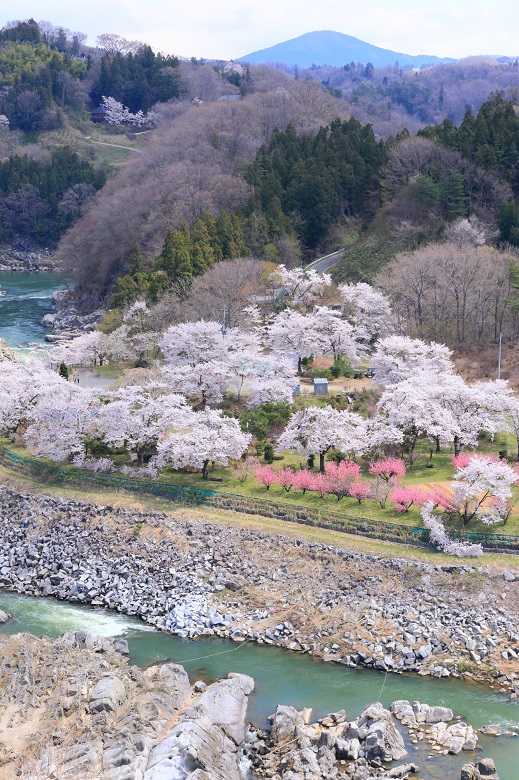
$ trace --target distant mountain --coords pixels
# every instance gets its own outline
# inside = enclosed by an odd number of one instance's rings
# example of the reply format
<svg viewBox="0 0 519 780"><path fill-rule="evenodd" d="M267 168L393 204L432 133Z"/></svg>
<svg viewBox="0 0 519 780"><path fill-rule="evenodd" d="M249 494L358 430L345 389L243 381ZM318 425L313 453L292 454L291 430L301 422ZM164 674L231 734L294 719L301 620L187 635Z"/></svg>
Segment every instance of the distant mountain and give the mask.
<svg viewBox="0 0 519 780"><path fill-rule="evenodd" d="M332 31L315 31L241 57L235 61L254 64L275 63L283 63L289 66L310 67L314 64L339 67L353 61L365 64L370 62L376 67L393 66L397 60L400 66L420 67L429 64L450 63L458 61L451 58L440 58L433 55L410 55L381 48L360 40L352 36Z"/></svg>

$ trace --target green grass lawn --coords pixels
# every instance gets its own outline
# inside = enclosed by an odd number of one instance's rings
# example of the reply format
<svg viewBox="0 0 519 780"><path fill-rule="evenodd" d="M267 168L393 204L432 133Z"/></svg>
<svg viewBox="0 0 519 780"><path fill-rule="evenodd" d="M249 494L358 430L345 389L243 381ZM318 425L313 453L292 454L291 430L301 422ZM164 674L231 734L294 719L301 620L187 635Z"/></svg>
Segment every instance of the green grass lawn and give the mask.
<svg viewBox="0 0 519 780"><path fill-rule="evenodd" d="M234 494L255 499L265 499L284 503L290 506L302 506L317 511L331 511L335 513L390 523L395 523L417 528L424 527L418 509L414 506L406 513L395 511L388 500L384 510L373 500L364 500L361 505L354 499L347 497L338 502L335 496L326 495L322 498L315 492L287 491L278 485L272 485L268 490L251 475L242 483L230 467L217 467L210 474L210 480L204 480L199 472L178 471L163 469L158 480L183 486ZM428 446L421 445L417 451L416 463L407 473L403 481L405 485L432 483L439 482L449 484L452 480L454 469L451 463L451 454L447 452L433 453L431 461ZM488 527L476 519L472 521L465 529L478 533L503 533L509 535L519 535L519 506L515 506L509 521ZM272 464L276 470L288 466L295 469L306 466L305 459L299 455L287 453ZM483 442L485 451L496 451L507 448L504 436L493 442ZM23 456L32 457L28 451L6 442L7 446ZM449 525L450 530L463 529L462 523ZM116 456L115 461L121 465L126 460L125 456ZM516 499L519 503L519 488L514 488ZM363 469L367 477L367 464L363 464ZM40 459L50 464L50 459ZM427 467L432 461L433 467Z"/></svg>

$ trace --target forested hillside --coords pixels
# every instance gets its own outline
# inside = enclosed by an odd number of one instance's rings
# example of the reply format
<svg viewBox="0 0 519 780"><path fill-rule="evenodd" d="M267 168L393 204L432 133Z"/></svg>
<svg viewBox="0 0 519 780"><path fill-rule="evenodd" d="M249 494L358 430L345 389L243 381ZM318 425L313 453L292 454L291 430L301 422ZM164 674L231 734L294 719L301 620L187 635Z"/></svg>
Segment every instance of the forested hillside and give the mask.
<svg viewBox="0 0 519 780"><path fill-rule="evenodd" d="M519 163L517 106L510 88L518 74L516 63L499 64L482 59L410 72L397 66L381 69L353 62L341 68L315 68L290 74L264 66L188 61L154 52L149 46L108 34L98 37L103 49L86 49L82 34L32 20L8 25L0 34L0 152L0 240L52 246L59 240L58 257L65 271L74 277L83 307L109 303L122 307L141 297L155 304L166 292L185 300L194 277L201 277L219 261L251 257L291 266L345 245L345 256L334 272L338 281L375 281L382 268L401 255L452 238L451 231L464 219L481 242L492 246L519 245ZM89 111L108 97L122 108L121 119L110 117L105 125L91 125ZM129 117L140 114L139 125L152 110L146 133L136 142Z"/></svg>

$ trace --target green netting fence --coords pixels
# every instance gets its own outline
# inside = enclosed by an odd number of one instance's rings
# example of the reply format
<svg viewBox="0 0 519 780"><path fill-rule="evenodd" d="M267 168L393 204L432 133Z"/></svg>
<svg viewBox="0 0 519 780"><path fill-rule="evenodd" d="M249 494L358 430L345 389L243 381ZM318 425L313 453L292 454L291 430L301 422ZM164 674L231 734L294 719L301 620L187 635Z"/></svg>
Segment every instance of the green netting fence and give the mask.
<svg viewBox="0 0 519 780"><path fill-rule="evenodd" d="M222 491L181 486L168 482L140 479L114 474L100 474L66 465L61 465L42 459L23 456L0 444L0 463L8 469L47 483L71 486L84 489L96 489L123 490L131 493L158 496L189 506L205 506L249 514L254 514L336 531L414 546L429 547L429 532L422 528L414 528L407 525L370 519L327 510L319 510L274 500L248 497ZM491 533L485 534L463 531L450 534L459 539L473 543L480 543L486 550L519 554L519 536Z"/></svg>

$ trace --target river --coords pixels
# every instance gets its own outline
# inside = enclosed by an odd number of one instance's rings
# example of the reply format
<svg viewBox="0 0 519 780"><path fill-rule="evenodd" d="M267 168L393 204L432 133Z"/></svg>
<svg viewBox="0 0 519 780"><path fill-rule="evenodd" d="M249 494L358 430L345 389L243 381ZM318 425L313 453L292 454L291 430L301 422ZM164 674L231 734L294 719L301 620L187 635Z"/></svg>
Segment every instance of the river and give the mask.
<svg viewBox="0 0 519 780"><path fill-rule="evenodd" d="M492 723L499 723L507 730L519 731L519 705L481 686L464 683L457 680L434 679L412 675L386 675L367 670L353 669L277 648L251 644L236 644L230 641L213 638L189 641L155 630L139 620L108 611L60 602L54 599L29 597L0 591L0 609L14 615L14 619L0 627L0 634L27 631L36 635L44 634L54 637L65 631L73 631L81 628L106 636L124 636L128 641L131 661L136 665L145 666L167 660L184 664L193 683L197 678L210 682L231 672L242 672L253 676L257 685L250 699L248 717L254 723L262 727L278 703L293 705L297 708L312 706L316 717L344 708L348 717L355 717L372 701L381 701L386 707L396 699L418 700L433 705L447 706L476 728ZM429 759L426 747L408 744L410 758L420 765L419 777L425 780L459 780L461 765L471 759L472 753L462 753L457 756ZM477 755L494 757L501 780L517 780L517 766L519 755L519 737L486 737L479 735L483 751Z"/></svg>
<svg viewBox="0 0 519 780"><path fill-rule="evenodd" d="M26 348L30 342L43 342L45 334L52 332L50 328L46 328L40 323L44 315L52 311L53 302L52 297L55 292L67 286L67 281L54 272L20 272L0 271L0 289L6 292L5 296L0 298L0 338L4 339L10 347L17 347Z"/></svg>

